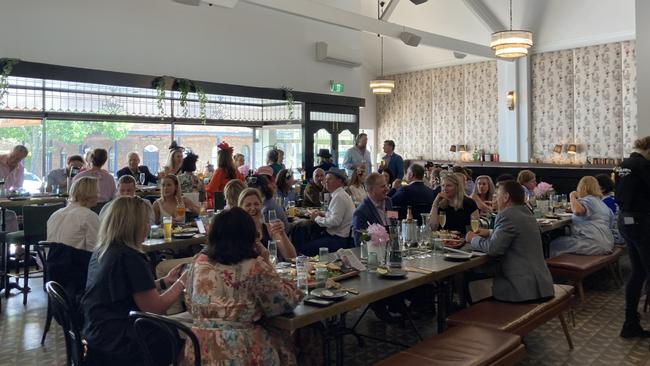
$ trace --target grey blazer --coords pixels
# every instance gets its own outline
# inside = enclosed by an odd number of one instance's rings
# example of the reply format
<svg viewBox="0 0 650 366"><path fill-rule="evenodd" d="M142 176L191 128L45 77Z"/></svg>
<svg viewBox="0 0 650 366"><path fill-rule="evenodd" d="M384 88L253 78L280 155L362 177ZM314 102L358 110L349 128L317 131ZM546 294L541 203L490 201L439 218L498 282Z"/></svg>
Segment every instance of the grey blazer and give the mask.
<svg viewBox="0 0 650 366"><path fill-rule="evenodd" d="M471 244L473 249L487 253L491 257L497 257L500 262L500 269L493 281L493 297L498 300L512 302L521 302L554 296L552 277L545 263L540 230L535 218L525 206L512 206L500 212L496 217L495 228L489 238L474 237Z"/></svg>

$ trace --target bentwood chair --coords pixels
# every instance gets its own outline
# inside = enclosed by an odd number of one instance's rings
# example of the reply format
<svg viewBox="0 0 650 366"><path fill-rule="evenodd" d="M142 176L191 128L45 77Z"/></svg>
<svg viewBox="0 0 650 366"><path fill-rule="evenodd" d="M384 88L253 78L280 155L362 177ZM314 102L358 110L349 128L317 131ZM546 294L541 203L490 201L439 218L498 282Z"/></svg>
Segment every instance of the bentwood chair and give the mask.
<svg viewBox="0 0 650 366"><path fill-rule="evenodd" d="M166 364L178 365L178 358L179 352L185 343L178 337L178 332L181 332L189 338L192 343L194 355L194 366L201 366L201 354L198 339L189 327L175 320L162 316L150 313L144 312L131 311L129 315L135 319L134 326L141 352L142 353L145 366L154 366L151 351L145 340L145 336L153 330L165 335L167 341L171 351L171 359L166 361Z"/></svg>
<svg viewBox="0 0 650 366"><path fill-rule="evenodd" d="M51 305L53 315L56 321L60 324L63 329L64 333L66 347L67 363L68 366L85 366L85 359L86 349L81 337L80 328L81 330L81 321L77 315L77 311L74 304L68 296L62 286L55 281L51 281L46 283L46 291L48 295L48 300Z"/></svg>

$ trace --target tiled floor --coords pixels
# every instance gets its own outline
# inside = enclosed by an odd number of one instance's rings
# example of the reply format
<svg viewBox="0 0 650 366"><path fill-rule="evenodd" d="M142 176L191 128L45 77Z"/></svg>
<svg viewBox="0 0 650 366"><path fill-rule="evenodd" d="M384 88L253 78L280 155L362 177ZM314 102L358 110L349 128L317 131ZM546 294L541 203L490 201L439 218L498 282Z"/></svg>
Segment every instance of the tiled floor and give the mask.
<svg viewBox="0 0 650 366"><path fill-rule="evenodd" d="M622 320L624 302L623 295L623 288L616 289L606 276L597 274L587 282L586 302L576 310L576 328L570 328L575 346L574 351L569 351L558 320L553 320L524 338L528 351L528 357L521 365L650 365L649 340L625 340L617 336ZM45 346L41 347L40 342L46 309L46 297L41 286L41 282L39 278L31 283L33 289L26 307L22 306L22 297L16 294L11 296L7 302L3 300L0 318L0 365L18 365L22 366L41 365L65 365L65 347L60 327L56 324L48 335ZM371 365L376 361L399 351L399 347L376 341L366 340L365 347L359 347L353 337L346 336L345 365ZM370 312L359 325L359 332L411 344L416 342L412 329L395 326L387 326L376 319ZM434 334L435 330L433 319L417 320L419 329L425 337ZM650 328L650 314L643 316L645 328ZM360 310L351 314L348 319L352 323L360 314Z"/></svg>

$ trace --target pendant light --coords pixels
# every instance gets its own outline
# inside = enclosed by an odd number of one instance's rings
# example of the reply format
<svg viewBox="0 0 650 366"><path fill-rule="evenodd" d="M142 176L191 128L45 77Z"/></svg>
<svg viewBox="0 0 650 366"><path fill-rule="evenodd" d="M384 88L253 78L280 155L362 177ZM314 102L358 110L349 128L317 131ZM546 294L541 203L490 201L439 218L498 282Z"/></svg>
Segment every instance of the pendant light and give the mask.
<svg viewBox="0 0 650 366"><path fill-rule="evenodd" d="M384 39L379 33L378 36L380 39L381 50L380 69L380 78L370 81L369 86L373 94L385 95L386 94L391 94L391 93L395 86L394 80L386 79L383 76L383 57L384 53L383 51ZM380 1L378 5L378 19L380 19L381 14L384 3Z"/></svg>
<svg viewBox="0 0 650 366"><path fill-rule="evenodd" d="M490 47L494 50L497 57L504 58L517 58L525 56L528 54L528 49L533 46L532 32L524 30L512 30L512 0L510 0L510 28L507 30L496 32L491 35Z"/></svg>

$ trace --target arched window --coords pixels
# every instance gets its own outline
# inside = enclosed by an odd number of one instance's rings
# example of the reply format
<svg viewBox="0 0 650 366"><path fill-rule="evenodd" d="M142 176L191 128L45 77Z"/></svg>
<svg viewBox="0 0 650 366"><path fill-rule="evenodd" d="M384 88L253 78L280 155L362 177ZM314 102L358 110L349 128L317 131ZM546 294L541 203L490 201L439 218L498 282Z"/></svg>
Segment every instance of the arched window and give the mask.
<svg viewBox="0 0 650 366"><path fill-rule="evenodd" d="M159 169L159 150L157 146L152 145L148 145L144 148L143 157L143 165L148 167L150 171L156 173Z"/></svg>
<svg viewBox="0 0 650 366"><path fill-rule="evenodd" d="M64 168L66 167L67 153L65 149L66 148L61 148L59 152L59 157L60 161L59 168Z"/></svg>

